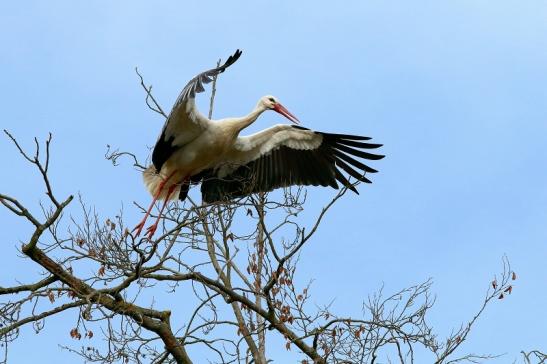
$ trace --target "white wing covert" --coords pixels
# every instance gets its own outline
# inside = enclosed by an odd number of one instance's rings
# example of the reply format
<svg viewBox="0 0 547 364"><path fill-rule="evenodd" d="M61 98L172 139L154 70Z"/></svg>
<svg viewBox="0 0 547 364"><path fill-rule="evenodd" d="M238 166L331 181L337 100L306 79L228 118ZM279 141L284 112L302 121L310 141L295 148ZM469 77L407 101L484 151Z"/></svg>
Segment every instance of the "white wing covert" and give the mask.
<svg viewBox="0 0 547 364"><path fill-rule="evenodd" d="M238 60L242 52L238 49L234 54L229 57L224 64L220 66L201 73L188 82L181 92L174 105L162 129L162 131L155 145L152 155L152 161L157 171L160 171L163 165L175 151L196 138L209 126L210 120L200 113L195 104L195 95L204 91L204 85L209 83L219 74Z"/></svg>
<svg viewBox="0 0 547 364"><path fill-rule="evenodd" d="M276 188L297 185L331 186L338 189L337 181L357 193L355 188L342 173L339 168L359 181L371 183L364 175L377 172L353 157L377 161L385 156L366 152L361 149L378 149L382 144L364 143L371 138L361 136L316 132L299 126L277 125L258 133L244 137L239 137L224 163L219 168L204 173L201 190L204 202L211 202L225 200L243 196L253 193L270 191Z"/></svg>

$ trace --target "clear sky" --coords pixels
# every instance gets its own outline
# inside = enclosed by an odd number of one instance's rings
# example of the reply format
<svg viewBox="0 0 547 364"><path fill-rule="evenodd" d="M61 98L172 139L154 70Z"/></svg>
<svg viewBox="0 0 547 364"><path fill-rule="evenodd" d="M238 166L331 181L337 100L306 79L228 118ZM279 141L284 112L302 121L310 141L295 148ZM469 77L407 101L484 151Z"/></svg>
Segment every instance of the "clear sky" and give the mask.
<svg viewBox="0 0 547 364"><path fill-rule="evenodd" d="M462 348L462 352L507 354L494 362L507 363L518 357L519 350L547 349L547 171L547 3L542 0L476 0L442 1L376 0L335 2L282 0L266 2L232 0L228 2L182 1L5 1L0 4L0 124L30 147L34 136L45 137L50 130L54 135L52 178L60 196L78 192L95 205L102 216L114 216L123 203L128 219L138 220L131 201L150 201L139 176L128 164L114 169L103 157L107 144L137 153L143 160L158 135L163 120L147 109L133 68L137 65L167 110L189 78L240 48L244 56L219 80L215 117L245 115L263 94L275 94L306 126L317 130L368 135L384 145L385 159L373 165L380 170L371 186L360 186L361 196L348 195L329 214L312 244L303 252L302 279L314 278L314 297L319 304L334 298L336 312L358 312L363 299L384 284L388 293L433 277L437 301L430 319L442 335L474 315L494 274L501 270L501 257L506 254L519 277L511 298L494 303L485 313ZM30 327L23 330L23 338L10 348L11 363L23 363L60 356L62 362L73 362L74 356L60 350L57 344L70 345L71 319L49 320L46 335L36 336ZM17 277L26 282L38 275L35 264L16 258L18 243L29 236L23 223L0 208L1 226L0 285L7 286ZM18 157L8 140L1 137L2 174L0 191L20 198L34 208L45 195L36 173ZM312 207L324 202L334 191L316 188L309 191ZM268 112L251 129L256 130L284 120ZM273 357L284 347L269 349Z"/></svg>

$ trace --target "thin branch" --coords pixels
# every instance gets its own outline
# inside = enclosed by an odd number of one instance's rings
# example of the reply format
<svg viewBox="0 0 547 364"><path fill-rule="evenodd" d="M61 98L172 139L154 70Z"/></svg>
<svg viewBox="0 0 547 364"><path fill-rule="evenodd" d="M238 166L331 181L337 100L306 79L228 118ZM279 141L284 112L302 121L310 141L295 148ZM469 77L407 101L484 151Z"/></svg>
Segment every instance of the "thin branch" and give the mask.
<svg viewBox="0 0 547 364"><path fill-rule="evenodd" d="M64 304L56 308L42 313L37 315L34 315L18 321L13 324L0 329L0 337L1 337L14 330L28 323L38 321L50 316L57 314L68 309L77 307L81 306L85 304L85 300L80 300L70 303Z"/></svg>
<svg viewBox="0 0 547 364"><path fill-rule="evenodd" d="M216 88L217 78L218 74L213 75L212 88L211 94L209 107L208 118L211 119L213 114L214 100L215 100L216 92ZM218 68L220 66L221 60L222 59L218 59L216 67Z"/></svg>
<svg viewBox="0 0 547 364"><path fill-rule="evenodd" d="M135 71L136 73L140 79L140 83L146 93L146 96L145 101L147 106L153 111L157 113L158 113L166 118L168 117L154 97L151 92L152 90L152 84L148 87L145 85L143 77L139 72L137 67L135 67ZM150 104L149 99L150 100L155 104L153 105Z"/></svg>
<svg viewBox="0 0 547 364"><path fill-rule="evenodd" d="M58 280L56 276L51 276L38 282L33 284L21 285L13 287L4 288L0 286L0 295L9 294L19 293L25 291L29 291L33 292L41 288L45 287Z"/></svg>

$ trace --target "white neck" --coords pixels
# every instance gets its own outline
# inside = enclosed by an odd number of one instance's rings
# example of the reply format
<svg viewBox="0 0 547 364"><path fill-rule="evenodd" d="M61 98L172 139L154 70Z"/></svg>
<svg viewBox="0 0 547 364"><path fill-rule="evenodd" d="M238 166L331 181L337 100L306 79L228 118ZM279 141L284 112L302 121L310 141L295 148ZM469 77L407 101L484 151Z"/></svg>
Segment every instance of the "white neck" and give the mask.
<svg viewBox="0 0 547 364"><path fill-rule="evenodd" d="M233 127L238 134L245 128L249 126L256 121L259 116L267 109L263 104L259 102L256 106L248 115L238 118L232 119L232 123Z"/></svg>

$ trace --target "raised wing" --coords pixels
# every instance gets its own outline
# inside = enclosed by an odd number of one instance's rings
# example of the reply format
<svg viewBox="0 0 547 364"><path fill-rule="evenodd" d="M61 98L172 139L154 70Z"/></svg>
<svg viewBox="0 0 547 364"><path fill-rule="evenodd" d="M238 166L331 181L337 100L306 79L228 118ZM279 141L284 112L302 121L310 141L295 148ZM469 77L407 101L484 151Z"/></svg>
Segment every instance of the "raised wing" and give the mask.
<svg viewBox="0 0 547 364"><path fill-rule="evenodd" d="M174 105L164 125L161 133L157 141L152 154L152 161L157 171L159 171L167 159L178 149L198 137L208 126L210 121L198 111L195 102L195 94L204 91L204 85L209 83L219 74L225 71L225 69L235 63L242 53L239 49L228 58L224 64L220 66L201 73L188 82L181 92Z"/></svg>
<svg viewBox="0 0 547 364"><path fill-rule="evenodd" d="M278 125L247 137L239 137L228 159L221 167L204 177L201 189L204 202L212 202L240 197L253 193L270 191L276 188L297 185L331 186L338 189L337 181L356 193L359 193L342 172L343 170L350 176L362 182L372 183L364 174L378 172L354 158L373 160L383 159L383 155L369 153L363 150L377 148L382 145L363 142L371 138L361 136L316 132L302 127L286 125Z"/></svg>

